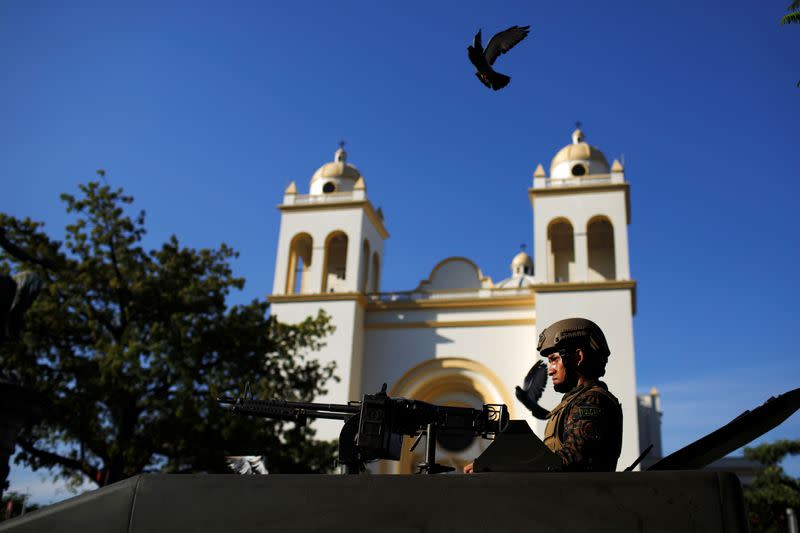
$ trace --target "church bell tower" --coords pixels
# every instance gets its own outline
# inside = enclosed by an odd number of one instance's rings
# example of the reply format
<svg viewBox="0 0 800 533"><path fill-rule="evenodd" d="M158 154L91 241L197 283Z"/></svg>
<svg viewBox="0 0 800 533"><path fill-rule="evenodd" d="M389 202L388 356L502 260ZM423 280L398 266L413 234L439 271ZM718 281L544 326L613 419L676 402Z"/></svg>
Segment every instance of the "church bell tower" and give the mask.
<svg viewBox="0 0 800 533"><path fill-rule="evenodd" d="M537 330L541 330L558 320L571 317L585 317L597 323L605 333L611 353L603 380L623 405L623 447L619 467L624 468L639 455L637 404L633 336L633 316L635 312L636 283L630 276L627 227L630 222L629 185L625 178L623 166L616 159L610 167L604 154L597 148L588 144L579 123L572 135L572 142L557 152L551 163L549 177L541 164L536 168L529 194L533 209L535 261L535 299ZM542 404L555 405L560 399L549 388Z"/></svg>
<svg viewBox="0 0 800 533"><path fill-rule="evenodd" d="M354 165L347 162L347 153L342 142L334 155L334 160L321 166L311 177L308 194L299 194L294 181L286 188L282 204L278 206L281 216L272 294L269 298L273 314L286 323L297 323L317 313L323 306L331 318L336 331L324 339L325 346L314 355L322 362L335 361L340 382L327 384L328 394L319 401L342 401L359 399L363 353L363 335L366 294L379 291L384 243L388 236L380 209L376 210L368 199L365 179Z"/></svg>

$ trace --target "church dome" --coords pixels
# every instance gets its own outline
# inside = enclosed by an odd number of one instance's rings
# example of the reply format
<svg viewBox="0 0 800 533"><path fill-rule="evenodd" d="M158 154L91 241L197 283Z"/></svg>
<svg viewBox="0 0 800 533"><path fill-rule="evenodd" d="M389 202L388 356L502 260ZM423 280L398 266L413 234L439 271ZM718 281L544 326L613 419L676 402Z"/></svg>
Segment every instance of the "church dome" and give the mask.
<svg viewBox="0 0 800 533"><path fill-rule="evenodd" d="M355 166L347 162L347 153L341 145L336 151L334 155L334 160L325 164L318 168L311 178L310 187L310 194L326 194L336 192L347 192L353 190L356 182L362 176Z"/></svg>
<svg viewBox="0 0 800 533"><path fill-rule="evenodd" d="M550 179L562 179L594 174L609 174L609 165L604 154L597 148L586 143L584 133L578 128L572 134L572 143L561 149L552 160L550 170Z"/></svg>
<svg viewBox="0 0 800 533"><path fill-rule="evenodd" d="M533 261L530 255L523 251L521 251L512 259L511 268L512 274L527 274L529 275L533 273Z"/></svg>
<svg viewBox="0 0 800 533"><path fill-rule="evenodd" d="M505 279L496 284L494 287L504 289L529 287L534 285L534 277L533 279L534 268L533 259L526 252L521 251L512 259L511 266L511 277Z"/></svg>

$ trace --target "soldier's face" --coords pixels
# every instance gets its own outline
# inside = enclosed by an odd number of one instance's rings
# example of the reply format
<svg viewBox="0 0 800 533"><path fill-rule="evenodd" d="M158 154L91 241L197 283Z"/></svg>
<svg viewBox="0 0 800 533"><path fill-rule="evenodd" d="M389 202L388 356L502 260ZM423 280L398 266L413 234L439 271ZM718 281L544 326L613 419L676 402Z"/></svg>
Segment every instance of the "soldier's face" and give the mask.
<svg viewBox="0 0 800 533"><path fill-rule="evenodd" d="M548 374L556 392L563 393L570 391L578 382L578 377L576 372L567 367L561 353L553 353L548 356ZM570 355L570 357L575 357L580 355L579 349L576 354Z"/></svg>
<svg viewBox="0 0 800 533"><path fill-rule="evenodd" d="M548 368L547 372L556 391L559 392L566 392L566 390L561 390L566 386L567 378L567 371L560 353L553 353L548 355Z"/></svg>

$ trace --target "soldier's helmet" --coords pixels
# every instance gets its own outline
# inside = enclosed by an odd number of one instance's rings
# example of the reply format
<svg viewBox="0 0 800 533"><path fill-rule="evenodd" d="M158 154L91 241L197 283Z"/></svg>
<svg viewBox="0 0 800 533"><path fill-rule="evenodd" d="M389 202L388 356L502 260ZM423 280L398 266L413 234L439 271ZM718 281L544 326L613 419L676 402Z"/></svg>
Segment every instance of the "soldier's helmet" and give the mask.
<svg viewBox="0 0 800 533"><path fill-rule="evenodd" d="M539 337L537 348L541 356L545 357L550 354L565 348L583 345L602 359L606 359L611 354L604 335L599 326L590 320L582 318L568 318L554 323L542 331Z"/></svg>

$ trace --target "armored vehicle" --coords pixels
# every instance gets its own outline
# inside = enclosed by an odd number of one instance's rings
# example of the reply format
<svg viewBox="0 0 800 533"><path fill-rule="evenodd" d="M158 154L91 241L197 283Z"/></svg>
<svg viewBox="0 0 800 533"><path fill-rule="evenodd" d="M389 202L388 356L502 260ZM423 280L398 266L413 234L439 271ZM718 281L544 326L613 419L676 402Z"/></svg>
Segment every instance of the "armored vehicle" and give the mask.
<svg viewBox="0 0 800 533"><path fill-rule="evenodd" d="M714 531L731 532L748 531L740 483L734 474L700 470L706 465L740 447L781 423L800 407L800 389L795 389L744 413L725 426L654 464L644 472L584 473L555 473L535 436L518 423L507 423L476 463L476 475L271 475L261 476L219 475L139 475L0 524L0 531L27 532L173 532L358 531L406 532L471 531ZM381 408L393 403L379 393L358 407L379 410L370 414L370 420L391 428L391 420L381 419ZM441 410L422 407L425 425L441 424ZM359 452L358 438L364 425L350 422L350 444ZM428 473L436 472L432 455L427 454ZM284 416L295 416L284 401ZM471 428L462 415L457 425ZM367 437L365 446L376 446L376 440ZM363 434L374 437L374 427ZM384 442L393 447L390 434ZM314 410L306 406L305 415Z"/></svg>

